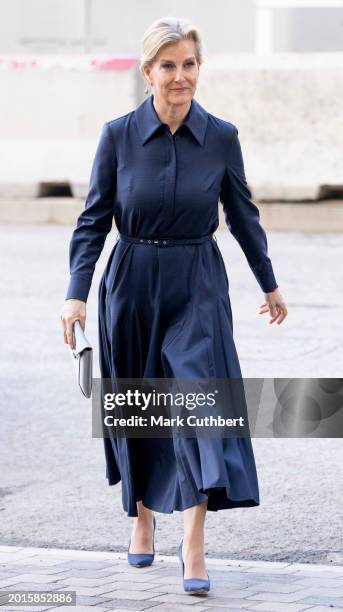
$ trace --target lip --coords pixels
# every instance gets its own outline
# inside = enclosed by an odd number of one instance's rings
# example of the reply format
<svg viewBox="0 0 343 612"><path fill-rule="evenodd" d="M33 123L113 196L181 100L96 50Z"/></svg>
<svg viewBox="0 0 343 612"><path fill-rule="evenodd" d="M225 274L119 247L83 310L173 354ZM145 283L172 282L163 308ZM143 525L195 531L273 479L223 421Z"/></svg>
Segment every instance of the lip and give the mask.
<svg viewBox="0 0 343 612"><path fill-rule="evenodd" d="M182 88L175 88L170 91L186 91L190 89L188 87L184 87Z"/></svg>

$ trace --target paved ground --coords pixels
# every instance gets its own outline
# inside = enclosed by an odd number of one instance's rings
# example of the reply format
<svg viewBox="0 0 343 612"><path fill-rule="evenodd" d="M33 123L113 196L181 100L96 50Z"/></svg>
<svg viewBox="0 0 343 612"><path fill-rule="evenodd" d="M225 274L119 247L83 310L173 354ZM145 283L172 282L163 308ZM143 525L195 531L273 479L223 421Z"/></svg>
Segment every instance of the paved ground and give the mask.
<svg viewBox="0 0 343 612"><path fill-rule="evenodd" d="M131 529L131 521L122 510L120 484L109 488L105 476L102 440L91 439L90 401L81 397L76 389L71 361L60 330L59 313L66 292L68 243L72 229L70 225L0 225L1 274L0 329L3 349L0 355L1 414L0 461L2 468L0 491L0 542L7 545L73 548L125 552ZM227 267L234 320L235 339L245 377L341 377L343 372L342 323L343 240L340 234L313 235L298 233L268 233L270 253L281 289L289 309L289 316L282 326L269 325L267 316L257 315L263 296L238 245L227 231L216 234ZM343 447L340 439L257 439L253 440L260 485L261 505L256 508L244 508L208 514L206 521L206 555L211 558L343 564L342 524L343 464ZM156 548L160 554L175 555L182 532L182 513L157 516ZM99 279L115 238L115 232L109 236L96 271L88 305L87 334L92 342L97 343L97 288Z"/></svg>
<svg viewBox="0 0 343 612"><path fill-rule="evenodd" d="M55 598L58 592L76 591L76 608L79 612L92 610L103 611L143 610L157 612L176 612L193 611L224 612L242 610L273 612L299 612L303 611L322 612L334 609L343 609L343 567L308 566L300 564L276 563L211 559L206 563L211 583L211 591L205 596L188 595L183 590L180 564L176 557L167 557L157 554L152 566L145 568L135 568L128 565L125 554L54 549L10 547L0 547L0 559L3 569L0 576L0 597L9 591L26 591L26 598L29 591L55 591ZM3 606L10 611L76 610L73 606L56 607L56 605Z"/></svg>

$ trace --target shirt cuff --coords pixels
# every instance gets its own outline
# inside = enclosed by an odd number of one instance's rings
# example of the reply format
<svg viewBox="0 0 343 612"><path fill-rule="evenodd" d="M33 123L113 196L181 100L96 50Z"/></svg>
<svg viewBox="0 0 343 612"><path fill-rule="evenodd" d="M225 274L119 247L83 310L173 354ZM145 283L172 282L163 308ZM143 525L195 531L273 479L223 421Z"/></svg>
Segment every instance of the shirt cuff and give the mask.
<svg viewBox="0 0 343 612"><path fill-rule="evenodd" d="M66 299L77 299L86 302L87 300L91 285L92 279L77 275L71 275L69 285L67 290Z"/></svg>
<svg viewBox="0 0 343 612"><path fill-rule="evenodd" d="M273 291L278 287L273 270L272 264L269 258L253 268L254 273L257 280L261 288L264 293L268 293Z"/></svg>

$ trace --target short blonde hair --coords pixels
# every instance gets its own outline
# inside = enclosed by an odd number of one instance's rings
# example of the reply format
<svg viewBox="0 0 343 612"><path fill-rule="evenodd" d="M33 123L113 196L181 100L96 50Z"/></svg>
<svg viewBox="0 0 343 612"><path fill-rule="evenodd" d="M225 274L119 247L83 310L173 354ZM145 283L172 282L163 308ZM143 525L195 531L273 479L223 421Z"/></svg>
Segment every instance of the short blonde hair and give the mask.
<svg viewBox="0 0 343 612"><path fill-rule="evenodd" d="M196 50L196 58L199 65L203 62L201 34L199 30L189 21L185 19L177 18L171 16L167 16L158 19L151 24L145 32L143 36L143 51L140 60L139 69L142 77L146 82L146 78L143 69L145 65L152 65L158 52L163 45L186 39L194 40ZM146 83L145 93L149 93L150 87Z"/></svg>

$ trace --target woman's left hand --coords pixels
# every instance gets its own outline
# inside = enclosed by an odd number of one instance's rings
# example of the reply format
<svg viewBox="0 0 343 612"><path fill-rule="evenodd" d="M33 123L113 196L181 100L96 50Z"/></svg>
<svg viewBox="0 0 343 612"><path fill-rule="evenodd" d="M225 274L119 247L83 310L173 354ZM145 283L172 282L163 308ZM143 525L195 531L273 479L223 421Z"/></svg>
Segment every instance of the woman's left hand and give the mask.
<svg viewBox="0 0 343 612"><path fill-rule="evenodd" d="M272 318L269 321L269 323L277 322L279 325L287 317L288 311L285 303L278 288L275 289L275 290L269 293L265 293L266 302L260 305L260 309L259 314L263 314L269 311Z"/></svg>

